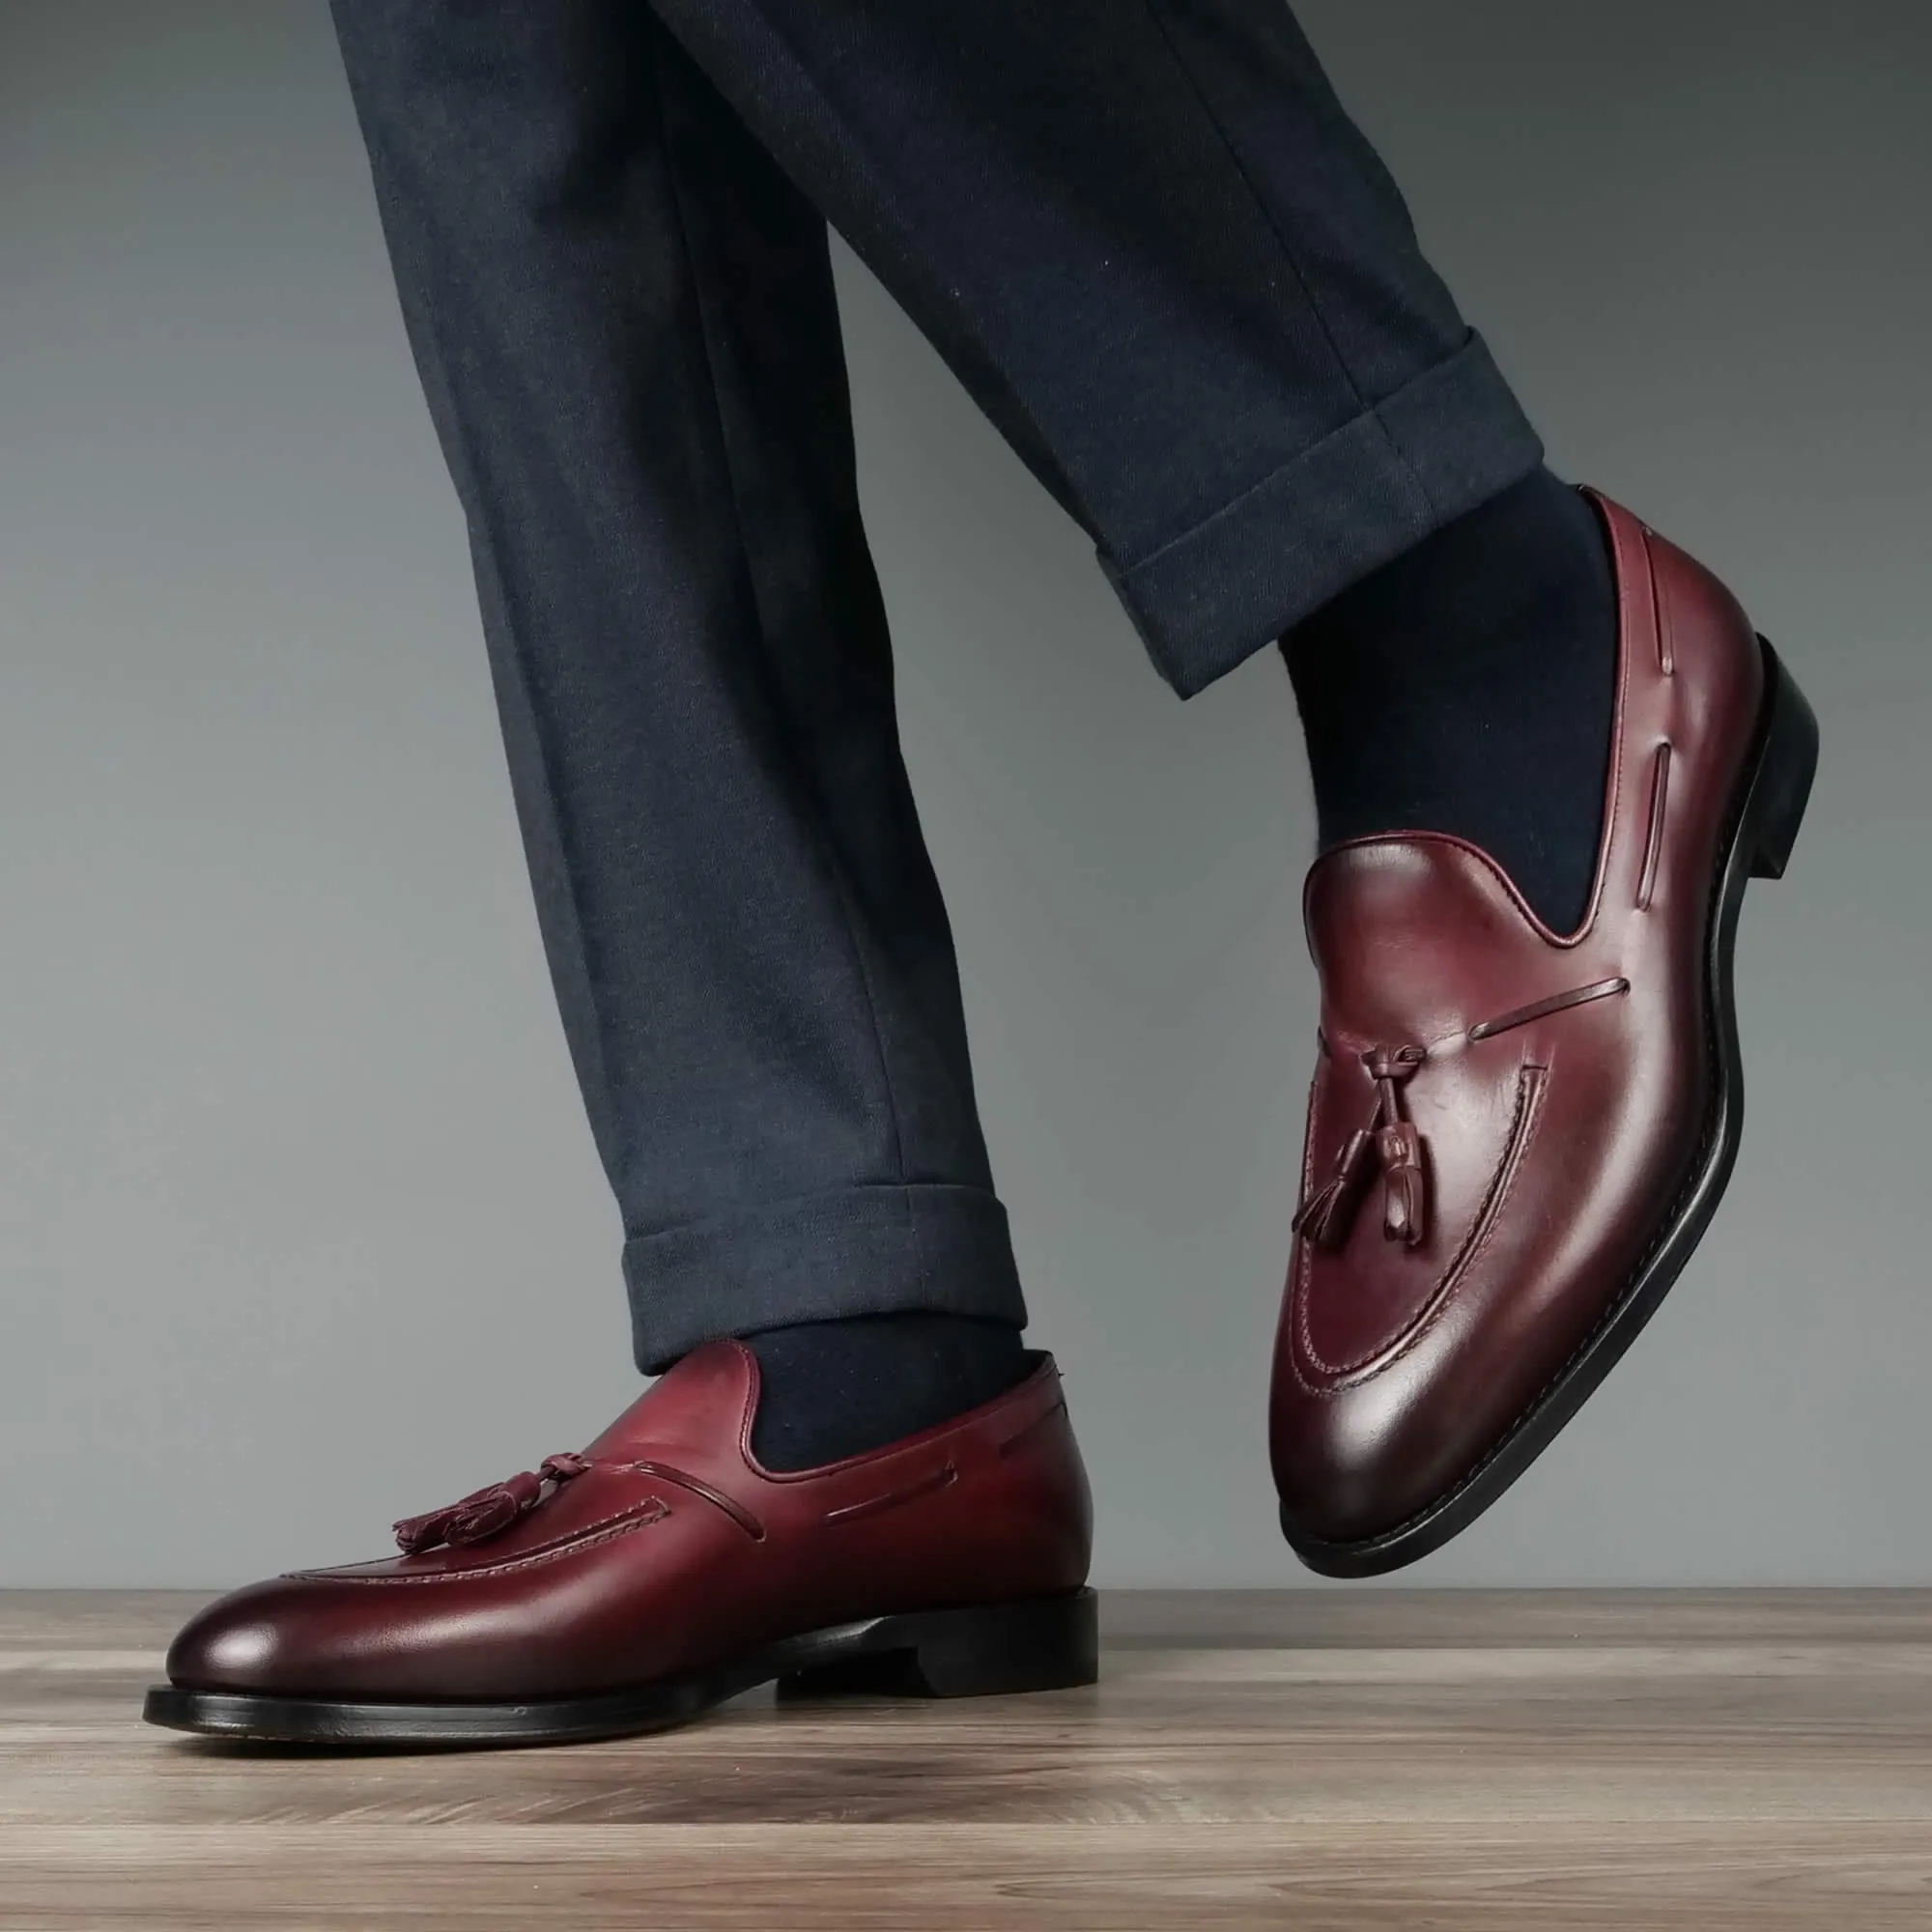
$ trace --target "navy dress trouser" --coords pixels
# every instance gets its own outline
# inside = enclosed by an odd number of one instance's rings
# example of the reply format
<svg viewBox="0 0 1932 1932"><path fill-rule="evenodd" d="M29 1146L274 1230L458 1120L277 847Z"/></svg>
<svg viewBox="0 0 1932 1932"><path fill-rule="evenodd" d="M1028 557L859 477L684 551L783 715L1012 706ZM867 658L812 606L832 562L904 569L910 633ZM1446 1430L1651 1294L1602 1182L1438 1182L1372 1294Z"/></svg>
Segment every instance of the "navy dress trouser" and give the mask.
<svg viewBox="0 0 1932 1932"><path fill-rule="evenodd" d="M1088 534L1159 672L1184 696L1204 687L1359 579L1534 469L1542 449L1493 363L1420 254L1402 200L1278 0L332 0L412 342L469 522L491 665L547 952L598 1148L619 1202L639 1365L655 1371L705 1338L806 1321L916 1309L1023 1322L1021 1292L977 1115L952 939L897 746L887 627L858 507L846 378L826 238L836 226L911 315L1038 479Z"/></svg>

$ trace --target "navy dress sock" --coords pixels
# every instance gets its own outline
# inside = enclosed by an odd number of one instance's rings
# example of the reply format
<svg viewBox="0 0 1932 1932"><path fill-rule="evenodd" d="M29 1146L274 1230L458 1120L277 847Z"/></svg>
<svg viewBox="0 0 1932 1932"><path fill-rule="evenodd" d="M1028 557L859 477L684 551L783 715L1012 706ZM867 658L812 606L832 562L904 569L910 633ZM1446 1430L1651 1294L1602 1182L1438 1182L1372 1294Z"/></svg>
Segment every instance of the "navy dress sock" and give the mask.
<svg viewBox="0 0 1932 1932"><path fill-rule="evenodd" d="M781 1471L811 1468L886 1445L950 1419L1008 1392L1029 1373L1033 1362L1016 1328L1005 1323L931 1313L899 1313L773 1328L743 1337L760 1366L762 1392L753 1426L752 1452L766 1467Z"/></svg>
<svg viewBox="0 0 1932 1932"><path fill-rule="evenodd" d="M1356 837L1416 829L1455 834L1481 847L1501 865L1545 924L1565 935L1581 923L1595 876L1614 706L1619 614L1605 534L1593 505L1544 469L1455 522L1330 603L1283 640L1307 739L1322 850Z"/></svg>

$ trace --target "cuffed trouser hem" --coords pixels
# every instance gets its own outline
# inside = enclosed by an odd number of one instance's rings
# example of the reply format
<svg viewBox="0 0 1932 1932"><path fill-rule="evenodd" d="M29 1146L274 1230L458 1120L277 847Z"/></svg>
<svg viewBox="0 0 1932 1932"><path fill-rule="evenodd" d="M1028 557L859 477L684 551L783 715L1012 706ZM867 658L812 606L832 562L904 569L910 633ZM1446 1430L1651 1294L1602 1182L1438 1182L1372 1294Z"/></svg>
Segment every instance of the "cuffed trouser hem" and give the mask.
<svg viewBox="0 0 1932 1932"><path fill-rule="evenodd" d="M786 1200L635 1237L624 1247L623 1267L631 1305L636 1360L643 1374L657 1374L704 1341L795 1323L903 1312L950 1313L1024 1327L1027 1318L1005 1208L993 1194L963 1185L919 1184L862 1187Z"/></svg>
<svg viewBox="0 0 1932 1932"><path fill-rule="evenodd" d="M1157 668L1182 697L1191 696L1377 569L1528 474L1544 458L1541 442L1481 339L1472 332L1463 348L1373 409L1359 415L1186 532L1127 566L1102 554L1101 564L1124 603Z"/></svg>

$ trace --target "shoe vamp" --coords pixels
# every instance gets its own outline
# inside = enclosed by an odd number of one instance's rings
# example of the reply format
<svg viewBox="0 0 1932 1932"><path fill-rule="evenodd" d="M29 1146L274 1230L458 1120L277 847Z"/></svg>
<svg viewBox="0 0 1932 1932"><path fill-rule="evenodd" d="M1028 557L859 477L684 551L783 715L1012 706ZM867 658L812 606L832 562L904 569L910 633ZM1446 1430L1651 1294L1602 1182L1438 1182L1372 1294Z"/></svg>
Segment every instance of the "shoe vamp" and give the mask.
<svg viewBox="0 0 1932 1932"><path fill-rule="evenodd" d="M1454 1351L1472 1339L1515 1378L1546 1376L1596 1323L1654 1237L1693 1153L1705 1091L1700 1044L1684 1027L1654 1024L1632 998L1611 999L1433 1059L1404 1094L1405 1112L1421 1134L1431 1208L1425 1239L1414 1245L1385 1238L1379 1182L1371 1182L1346 1244L1330 1252L1297 1243L1293 1309L1298 1364L1309 1378L1334 1380L1372 1375L1426 1342L1432 1352ZM1372 1088L1358 1067L1331 1058L1317 1076L1311 1140L1317 1162L1356 1125Z"/></svg>

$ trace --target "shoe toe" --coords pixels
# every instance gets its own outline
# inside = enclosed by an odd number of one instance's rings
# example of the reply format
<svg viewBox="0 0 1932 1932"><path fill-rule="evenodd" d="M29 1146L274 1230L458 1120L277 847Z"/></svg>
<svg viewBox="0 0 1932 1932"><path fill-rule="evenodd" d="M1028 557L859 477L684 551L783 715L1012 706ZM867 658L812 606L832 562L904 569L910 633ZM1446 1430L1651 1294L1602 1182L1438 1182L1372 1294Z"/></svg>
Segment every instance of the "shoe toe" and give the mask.
<svg viewBox="0 0 1932 1932"><path fill-rule="evenodd" d="M1355 1544L1382 1535L1429 1507L1447 1476L1439 1459L1415 1440L1415 1415L1400 1375L1374 1377L1347 1388L1304 1393L1300 1401L1277 1393L1275 1471L1285 1531L1296 1543Z"/></svg>
<svg viewBox="0 0 1932 1932"><path fill-rule="evenodd" d="M293 1690L316 1675L319 1662L313 1620L303 1615L287 1579L276 1579L236 1591L204 1607L183 1628L168 1650L165 1667L169 1681L179 1689L261 1693Z"/></svg>

